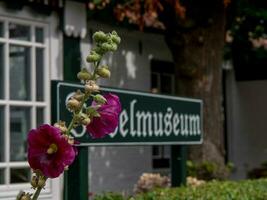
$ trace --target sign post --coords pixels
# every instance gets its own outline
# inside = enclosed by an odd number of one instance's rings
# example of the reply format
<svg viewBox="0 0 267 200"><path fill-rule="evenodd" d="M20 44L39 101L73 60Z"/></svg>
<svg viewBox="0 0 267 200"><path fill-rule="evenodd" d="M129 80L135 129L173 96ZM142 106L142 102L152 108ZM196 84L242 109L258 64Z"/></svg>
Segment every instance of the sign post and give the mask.
<svg viewBox="0 0 267 200"><path fill-rule="evenodd" d="M181 185L185 185L186 183L186 154L187 156L186 150L186 146L184 145L172 145L171 148L171 162L170 160L171 166L171 183L172 187L176 187Z"/></svg>
<svg viewBox="0 0 267 200"><path fill-rule="evenodd" d="M92 139L86 131L85 127L74 129L70 132L80 143L80 147L111 145L113 146L120 145L172 145L171 152L172 181L173 187L185 182L185 175L186 149L184 145L202 144L203 132L202 101L197 99L181 98L181 97L161 95L126 90L107 88L101 88L102 93L112 92L119 96L122 106L122 111L119 118L119 125L115 132L101 139ZM76 90L83 89L83 85L63 82L52 81L52 106L53 122L60 120L66 121L68 124L71 119L71 115L66 108L66 103ZM83 165L78 165L74 172L76 177L84 177L77 174L78 173L84 174L83 170L88 171L84 161ZM68 189L68 193L74 186L81 187L81 185L75 185ZM73 172L71 167L68 174ZM77 158L77 162L80 163L79 158ZM84 156L81 149L81 156ZM65 198L69 200L73 198ZM76 198L82 200L84 198ZM88 183L85 185L88 187Z"/></svg>
<svg viewBox="0 0 267 200"><path fill-rule="evenodd" d="M74 162L64 174L64 200L88 200L88 147L83 146L81 147L77 147L78 153L79 156L76 157Z"/></svg>

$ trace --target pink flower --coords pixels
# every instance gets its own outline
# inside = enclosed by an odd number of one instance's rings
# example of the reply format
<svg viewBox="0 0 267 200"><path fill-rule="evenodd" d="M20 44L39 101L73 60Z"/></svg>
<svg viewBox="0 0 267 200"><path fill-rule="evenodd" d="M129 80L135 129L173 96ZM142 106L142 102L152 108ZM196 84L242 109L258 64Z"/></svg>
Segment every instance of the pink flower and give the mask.
<svg viewBox="0 0 267 200"><path fill-rule="evenodd" d="M87 130L93 138L102 138L106 135L114 132L118 124L119 119L119 115L121 111L121 106L120 102L119 97L113 94L109 93L110 94L102 95L106 98L107 102L104 104L97 110L100 115L100 117L93 117L92 121L86 127ZM96 105L95 101L94 103L93 101L92 106Z"/></svg>
<svg viewBox="0 0 267 200"><path fill-rule="evenodd" d="M55 178L59 176L64 171L65 167L69 166L73 162L75 158L76 152L73 146L69 144L66 138L61 134L60 129L54 127L47 124L44 124L37 128L38 129L33 129L29 132L28 137L28 161L32 169L36 170L40 170L46 177L51 178Z"/></svg>

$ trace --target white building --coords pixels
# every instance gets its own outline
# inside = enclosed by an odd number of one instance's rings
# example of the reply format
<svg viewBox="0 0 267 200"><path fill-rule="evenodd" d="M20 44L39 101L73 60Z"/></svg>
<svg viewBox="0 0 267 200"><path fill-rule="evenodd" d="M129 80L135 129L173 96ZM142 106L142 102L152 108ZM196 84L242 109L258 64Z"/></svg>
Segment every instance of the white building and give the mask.
<svg viewBox="0 0 267 200"><path fill-rule="evenodd" d="M91 45L90 40L91 35L87 32L98 30L111 31L115 27L100 26L96 23L86 22L86 8L84 3L73 1L38 1L31 0L18 3L13 1L0 1L0 108L0 199L7 200L14 199L19 190L29 190L30 171L27 161L26 144L27 132L41 123L51 123L50 86L50 80L63 80L63 76L68 80L75 80L76 72L80 70L79 61L83 67L88 67L84 59L89 51ZM120 49L115 55L106 58L105 62L111 65L113 76L111 80L101 84L115 87L147 91L151 90L151 60L155 59L167 61L171 61L171 57L161 35L144 34L137 31L130 31L115 28L123 39ZM94 193L109 190L126 191L131 192L135 182L143 172L152 171L152 147L91 147L90 152L89 191ZM41 199L57 200L61 199L63 194L62 187L62 178L49 181L46 188L42 193ZM173 81L173 79L169 79L170 73L162 76L156 65L154 76L154 85L159 84L161 76ZM159 148L154 148L154 154L161 159L161 153Z"/></svg>
<svg viewBox="0 0 267 200"><path fill-rule="evenodd" d="M156 90L163 93L174 93L174 72L171 55L162 35L124 29L98 23L94 21L86 22L86 5L80 1L46 0L42 1L32 0L19 1L1 0L0 5L0 199L7 200L14 199L19 190L29 189L30 170L26 158L26 142L27 132L41 123L51 123L51 109L50 80L74 80L80 67L90 67L84 60L91 46L91 33L97 30L110 31L116 29L122 39L120 49L113 55L106 57L104 62L111 66L112 74L112 79L100 83L103 85L121 88L145 91ZM264 120L266 116L266 106L267 96L264 92L267 88L267 81L245 82L237 82L233 75L234 71L230 71L227 76L226 83L226 89L228 154L229 160L234 162L237 169L235 178L245 178L246 167L254 167L266 159L267 147L265 142L267 125ZM152 172L159 171L168 173L169 163L169 147L162 147L141 146L137 147L91 147L89 153L89 191L93 193L104 191L120 191L131 192L139 176L144 172ZM62 178L49 181L41 196L43 200L57 200L62 199Z"/></svg>

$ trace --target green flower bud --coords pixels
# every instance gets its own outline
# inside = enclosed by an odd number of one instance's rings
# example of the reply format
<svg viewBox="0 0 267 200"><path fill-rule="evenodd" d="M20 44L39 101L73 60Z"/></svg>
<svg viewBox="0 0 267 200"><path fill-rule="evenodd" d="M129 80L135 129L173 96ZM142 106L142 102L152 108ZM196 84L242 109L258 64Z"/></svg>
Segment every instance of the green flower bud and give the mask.
<svg viewBox="0 0 267 200"><path fill-rule="evenodd" d="M71 110L71 111L75 111L79 109L80 105L80 102L73 98L71 99L67 102L67 108Z"/></svg>
<svg viewBox="0 0 267 200"><path fill-rule="evenodd" d="M33 187L35 189L38 185L38 180L37 176L33 176L31 180L32 189Z"/></svg>
<svg viewBox="0 0 267 200"><path fill-rule="evenodd" d="M32 173L34 173L38 176L36 177L41 176L43 175L41 170L37 169L32 171L34 172Z"/></svg>
<svg viewBox="0 0 267 200"><path fill-rule="evenodd" d="M32 195L28 193L26 193L22 191L20 191L16 198L16 200L31 200L31 197Z"/></svg>
<svg viewBox="0 0 267 200"><path fill-rule="evenodd" d="M91 122L91 119L87 117L88 118L85 118L82 120L82 124L86 126L87 125Z"/></svg>
<svg viewBox="0 0 267 200"><path fill-rule="evenodd" d="M28 194L23 195L20 199L21 200L31 200L30 194L26 193Z"/></svg>
<svg viewBox="0 0 267 200"><path fill-rule="evenodd" d="M98 94L93 97L94 101L98 103L99 104L105 104L107 101L102 95Z"/></svg>
<svg viewBox="0 0 267 200"><path fill-rule="evenodd" d="M121 39L118 35L113 35L112 33L111 38L111 39L114 43L118 45L119 43L120 45Z"/></svg>
<svg viewBox="0 0 267 200"><path fill-rule="evenodd" d="M97 54L102 55L106 53L105 49L104 51L100 46L96 47L95 46L94 50Z"/></svg>
<svg viewBox="0 0 267 200"><path fill-rule="evenodd" d="M112 46L111 51L116 51L118 47L116 43L114 43L110 46Z"/></svg>
<svg viewBox="0 0 267 200"><path fill-rule="evenodd" d="M67 128L64 121L60 121L56 123L55 122L54 127L59 128L62 134L65 134L67 132Z"/></svg>
<svg viewBox="0 0 267 200"><path fill-rule="evenodd" d="M89 80L91 81L87 81L85 85L85 90L87 93L98 92L100 88L99 87L96 83L95 81Z"/></svg>
<svg viewBox="0 0 267 200"><path fill-rule="evenodd" d="M97 108L93 107L90 107L86 109L86 112L87 114L90 118L95 117L100 117L100 115L97 111Z"/></svg>
<svg viewBox="0 0 267 200"><path fill-rule="evenodd" d="M25 192L21 191L20 191L16 197L16 200L21 200L22 196L26 195L25 194Z"/></svg>
<svg viewBox="0 0 267 200"><path fill-rule="evenodd" d="M87 56L86 61L90 63L91 62L97 62L101 60L101 55L100 55L94 51L91 51L89 55Z"/></svg>
<svg viewBox="0 0 267 200"><path fill-rule="evenodd" d="M82 119L83 119L82 114L83 113L76 113L73 117L74 122L78 125L80 124Z"/></svg>
<svg viewBox="0 0 267 200"><path fill-rule="evenodd" d="M106 42L104 43L99 47L104 51L107 52L109 51L112 51L113 48L111 43Z"/></svg>
<svg viewBox="0 0 267 200"><path fill-rule="evenodd" d="M77 77L78 79L84 81L89 80L93 77L92 76L88 71L87 69L83 68L77 75Z"/></svg>
<svg viewBox="0 0 267 200"><path fill-rule="evenodd" d="M83 124L83 125L87 125L88 122L89 124L88 118L90 120L88 115L84 113L78 113L80 114L76 114L74 117L75 122L80 125Z"/></svg>
<svg viewBox="0 0 267 200"><path fill-rule="evenodd" d="M77 90L76 92L72 97L77 100L80 101L82 101L84 97L84 93L81 92L81 90Z"/></svg>
<svg viewBox="0 0 267 200"><path fill-rule="evenodd" d="M114 30L110 33L113 35L118 36L117 32Z"/></svg>
<svg viewBox="0 0 267 200"><path fill-rule="evenodd" d="M98 31L94 33L93 36L93 40L97 43L106 42L108 40L108 36L103 32L102 31Z"/></svg>
<svg viewBox="0 0 267 200"><path fill-rule="evenodd" d="M111 74L110 70L105 66L102 67L98 69L97 69L96 73L98 73L96 74L103 78L110 78Z"/></svg>
<svg viewBox="0 0 267 200"><path fill-rule="evenodd" d="M38 180L38 186L39 188L43 188L46 184L46 178L44 176L40 176Z"/></svg>

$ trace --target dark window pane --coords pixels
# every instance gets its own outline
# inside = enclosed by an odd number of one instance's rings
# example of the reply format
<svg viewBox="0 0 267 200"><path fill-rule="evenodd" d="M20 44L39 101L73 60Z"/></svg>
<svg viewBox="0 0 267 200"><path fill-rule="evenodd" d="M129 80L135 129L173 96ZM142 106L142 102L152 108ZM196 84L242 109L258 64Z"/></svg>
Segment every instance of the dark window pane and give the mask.
<svg viewBox="0 0 267 200"><path fill-rule="evenodd" d="M11 169L10 177L11 183L22 183L29 182L30 180L31 175L30 170L29 168L23 168L19 169Z"/></svg>
<svg viewBox="0 0 267 200"><path fill-rule="evenodd" d="M0 22L0 37L4 37L4 23L2 22Z"/></svg>
<svg viewBox="0 0 267 200"><path fill-rule="evenodd" d="M5 176L4 169L0 169L0 185L5 183Z"/></svg>
<svg viewBox="0 0 267 200"><path fill-rule="evenodd" d="M30 90L31 79L30 60L30 48L26 47L18 46L11 45L10 48L9 57L10 55L10 99L15 100L29 100L31 99Z"/></svg>
<svg viewBox="0 0 267 200"><path fill-rule="evenodd" d="M23 40L30 41L30 26L21 25L13 23L9 23L9 38L19 40Z"/></svg>
<svg viewBox="0 0 267 200"><path fill-rule="evenodd" d="M171 62L162 61L158 60L151 60L151 91L155 93L157 92L160 93L169 94L173 94L174 92L174 85L175 81L174 76L174 64Z"/></svg>
<svg viewBox="0 0 267 200"><path fill-rule="evenodd" d="M37 83L36 90L36 97L37 101L43 101L44 99L44 50L40 48L37 48L36 51L36 85Z"/></svg>
<svg viewBox="0 0 267 200"><path fill-rule="evenodd" d="M4 45L0 43L0 99L3 99L4 97Z"/></svg>
<svg viewBox="0 0 267 200"><path fill-rule="evenodd" d="M158 145L154 146L152 146L152 155L157 157L160 156L160 149Z"/></svg>
<svg viewBox="0 0 267 200"><path fill-rule="evenodd" d="M44 41L44 32L43 28L37 27L35 30L35 38L36 42L41 43L45 42Z"/></svg>
<svg viewBox="0 0 267 200"><path fill-rule="evenodd" d="M37 108L37 114L36 121L37 127L44 123L44 108Z"/></svg>
<svg viewBox="0 0 267 200"><path fill-rule="evenodd" d="M151 76L151 92L154 93L159 93L160 91L160 74L158 73L152 73Z"/></svg>
<svg viewBox="0 0 267 200"><path fill-rule="evenodd" d="M164 75L164 73L161 77L161 92L165 94L173 94L174 90L173 92L173 79L171 75Z"/></svg>
<svg viewBox="0 0 267 200"><path fill-rule="evenodd" d="M154 169L161 168L169 168L170 166L170 160L165 158L160 158L158 159L153 159L152 166Z"/></svg>
<svg viewBox="0 0 267 200"><path fill-rule="evenodd" d="M27 134L30 128L31 117L30 114L31 109L30 108L18 107L11 107L10 112L10 160L13 161L25 161L27 156L27 143L26 138L27 140Z"/></svg>
<svg viewBox="0 0 267 200"><path fill-rule="evenodd" d="M151 87L154 88L159 88L159 75L161 74L156 73L152 73L151 76Z"/></svg>
<svg viewBox="0 0 267 200"><path fill-rule="evenodd" d="M4 136L4 127L5 123L3 122L5 122L4 118L5 120L4 115L4 106L0 106L0 162L3 162L4 160L4 152L5 154L4 147L5 147L4 144L5 139Z"/></svg>
<svg viewBox="0 0 267 200"><path fill-rule="evenodd" d="M151 60L151 71L153 72L164 73L173 74L174 72L174 63L166 61L158 60Z"/></svg>

